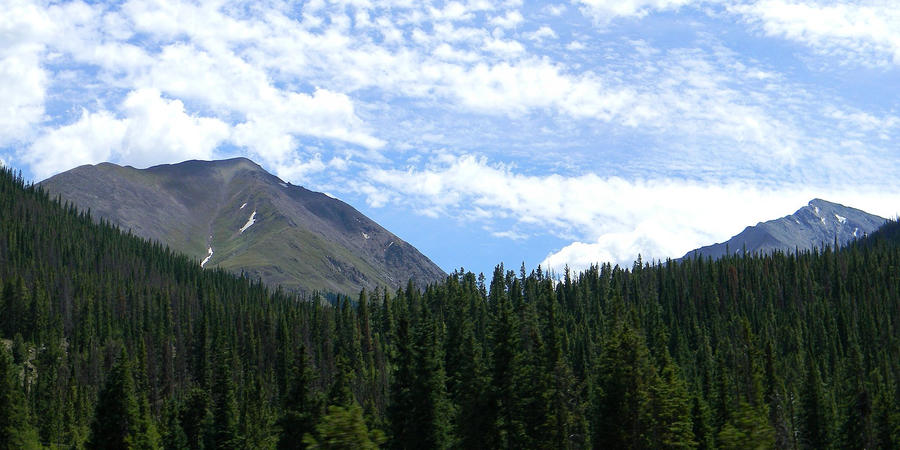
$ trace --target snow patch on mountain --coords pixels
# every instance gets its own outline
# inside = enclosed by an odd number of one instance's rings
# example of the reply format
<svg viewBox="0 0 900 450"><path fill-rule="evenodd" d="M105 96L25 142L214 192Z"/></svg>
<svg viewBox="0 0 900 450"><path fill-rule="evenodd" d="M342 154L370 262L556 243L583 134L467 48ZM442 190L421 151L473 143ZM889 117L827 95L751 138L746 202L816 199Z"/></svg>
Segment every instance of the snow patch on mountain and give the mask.
<svg viewBox="0 0 900 450"><path fill-rule="evenodd" d="M843 224L847 221L846 217L844 217L838 214L834 214L839 223Z"/></svg>
<svg viewBox="0 0 900 450"><path fill-rule="evenodd" d="M256 222L255 218L257 213L258 212L254 211L253 212L244 226L240 228L240 232L241 234L245 231Z"/></svg>
<svg viewBox="0 0 900 450"><path fill-rule="evenodd" d="M213 251L212 247L210 246L208 249L208 254L201 262L201 268L205 266L205 264L207 264L214 252Z"/></svg>
<svg viewBox="0 0 900 450"><path fill-rule="evenodd" d="M241 209L241 210L247 206L247 203L243 203L239 209Z"/></svg>

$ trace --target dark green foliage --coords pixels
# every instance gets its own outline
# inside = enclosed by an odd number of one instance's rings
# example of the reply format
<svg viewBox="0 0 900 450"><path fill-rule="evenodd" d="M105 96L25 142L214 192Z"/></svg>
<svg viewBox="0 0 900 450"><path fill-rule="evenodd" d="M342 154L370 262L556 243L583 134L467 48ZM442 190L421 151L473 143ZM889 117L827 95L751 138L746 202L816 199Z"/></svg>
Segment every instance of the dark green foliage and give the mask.
<svg viewBox="0 0 900 450"><path fill-rule="evenodd" d="M17 366L14 365L4 343L0 342L0 449L16 449L39 448L37 432L30 424Z"/></svg>
<svg viewBox="0 0 900 450"><path fill-rule="evenodd" d="M212 412L212 427L210 439L213 449L235 449L243 447L238 432L238 410L234 384L231 367L233 362L230 352L223 349L218 355L211 388Z"/></svg>
<svg viewBox="0 0 900 450"><path fill-rule="evenodd" d="M131 364L127 355L123 350L113 366L99 395L88 441L86 447L96 449L149 448L143 439L142 419L136 399L131 369Z"/></svg>
<svg viewBox="0 0 900 450"><path fill-rule="evenodd" d="M811 449L824 449L829 441L829 422L821 378L812 358L807 358L807 367L805 381L801 386L800 400L799 442L801 447Z"/></svg>
<svg viewBox="0 0 900 450"><path fill-rule="evenodd" d="M196 388L188 392L188 393L179 411L178 416L180 427L185 436L188 447L194 449L203 449L205 446L212 428L212 417L210 396L206 390Z"/></svg>
<svg viewBox="0 0 900 450"><path fill-rule="evenodd" d="M277 423L279 430L279 437L277 447L282 450L297 448L303 440L304 435L313 433L322 413L322 403L320 397L312 391L316 374L309 365L305 348L301 347L298 352L297 359L289 391L285 398L282 408L282 414Z"/></svg>
<svg viewBox="0 0 900 450"><path fill-rule="evenodd" d="M320 424L316 426L315 435L306 435L303 442L310 449L332 449L336 450L353 449L368 450L375 449L386 440L383 433L379 430L369 430L363 418L362 409L359 405L354 404L346 407L338 406L330 406L327 413L323 418Z"/></svg>
<svg viewBox="0 0 900 450"><path fill-rule="evenodd" d="M361 293L356 300L328 294L299 297L220 271L201 270L196 262L139 239L54 200L5 171L0 176L0 384L0 442L19 449L42 444L49 447L286 448L388 445L395 448L808 448L848 447L896 448L900 439L900 225L895 223L847 249L753 256L730 256L714 261L697 258L651 265L638 262L628 270L605 265L553 280L540 271L514 273L499 266L490 280L460 270L438 285Z"/></svg>

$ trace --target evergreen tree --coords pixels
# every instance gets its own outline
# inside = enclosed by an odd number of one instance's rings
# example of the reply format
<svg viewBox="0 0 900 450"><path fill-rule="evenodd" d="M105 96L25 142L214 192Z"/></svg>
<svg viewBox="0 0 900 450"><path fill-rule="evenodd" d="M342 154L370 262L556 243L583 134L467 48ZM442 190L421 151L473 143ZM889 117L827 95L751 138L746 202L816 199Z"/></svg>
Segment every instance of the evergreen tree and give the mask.
<svg viewBox="0 0 900 450"><path fill-rule="evenodd" d="M330 406L327 413L316 427L315 435L307 434L303 441L309 449L353 449L368 450L377 449L386 439L383 433L379 430L369 430L363 418L362 408L355 404L346 407L336 406Z"/></svg>
<svg viewBox="0 0 900 450"><path fill-rule="evenodd" d="M812 358L807 357L805 382L802 386L800 397L799 443L802 447L810 449L818 449L825 448L830 441L825 401L819 372Z"/></svg>
<svg viewBox="0 0 900 450"><path fill-rule="evenodd" d="M18 370L14 365L4 343L0 342L0 449L35 449L39 448L37 432L30 424L24 397L22 393Z"/></svg>
<svg viewBox="0 0 900 450"><path fill-rule="evenodd" d="M230 350L222 348L219 352L213 376L213 382L211 387L212 417L211 444L214 449L236 449L242 447L238 430L238 411L234 380L232 376L232 359Z"/></svg>
<svg viewBox="0 0 900 450"><path fill-rule="evenodd" d="M656 374L643 339L629 326L625 324L617 328L608 339L604 340L600 363L596 397L594 401L595 410L592 443L598 448L646 448L652 445L650 433L652 417L650 411L651 394L650 389L656 382Z"/></svg>
<svg viewBox="0 0 900 450"><path fill-rule="evenodd" d="M189 449L188 439L180 420L177 406L174 401L169 401L166 405L164 412L164 427L161 440L163 449L168 450L185 450Z"/></svg>
<svg viewBox="0 0 900 450"><path fill-rule="evenodd" d="M141 419L138 403L135 397L134 386L129 358L123 348L99 395L89 438L85 447L95 449L108 449L141 448L138 444L144 444L141 434Z"/></svg>
<svg viewBox="0 0 900 450"><path fill-rule="evenodd" d="M312 392L315 379L315 373L309 365L305 347L301 347L297 354L290 389L283 403L282 414L277 423L280 432L277 447L284 450L297 448L303 440L304 435L315 432L315 426L318 422L321 415L322 406L321 398Z"/></svg>
<svg viewBox="0 0 900 450"><path fill-rule="evenodd" d="M691 413L691 401L685 382L681 377L678 369L671 360L666 349L660 375L650 389L651 401L652 427L650 433L653 448L692 448L697 446L695 439Z"/></svg>
<svg viewBox="0 0 900 450"><path fill-rule="evenodd" d="M486 445L497 448L521 448L526 440L526 431L520 415L520 383L524 380L520 344L520 340L517 320L504 286L504 278L501 266L496 267L491 285L491 307L493 311L490 327L492 358L489 414L492 418L493 428L492 432L485 436Z"/></svg>
<svg viewBox="0 0 900 450"><path fill-rule="evenodd" d="M212 431L212 423L213 419L211 409L211 400L209 394L205 389L197 388L193 388L187 395L185 400L179 411L179 422L186 438L188 447L194 449L201 449L205 448L207 443L210 439Z"/></svg>

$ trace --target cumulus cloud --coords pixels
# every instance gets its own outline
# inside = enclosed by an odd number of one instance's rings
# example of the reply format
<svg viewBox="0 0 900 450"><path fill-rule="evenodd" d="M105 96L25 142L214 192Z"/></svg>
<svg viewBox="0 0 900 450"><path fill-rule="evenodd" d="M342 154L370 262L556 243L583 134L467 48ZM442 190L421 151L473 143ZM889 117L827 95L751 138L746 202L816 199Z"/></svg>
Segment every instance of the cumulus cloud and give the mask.
<svg viewBox="0 0 900 450"><path fill-rule="evenodd" d="M115 151L120 150L127 130L127 124L107 111L93 113L83 110L80 119L74 123L53 129L36 140L22 156L22 160L29 164L37 179L42 179L54 174L80 165L108 161Z"/></svg>
<svg viewBox="0 0 900 450"><path fill-rule="evenodd" d="M0 147L29 140L32 136L35 126L43 120L47 74L41 66L41 59L45 49L42 42L46 37L46 29L52 26L45 14L36 7L26 2L16 1L4 6L4 13L0 21L0 40L4 41L0 49Z"/></svg>
<svg viewBox="0 0 900 450"><path fill-rule="evenodd" d="M47 77L44 71L40 66L37 49L21 49L15 53L7 51L0 61L0 146L28 140L32 135L33 127L43 121L45 93Z"/></svg>
<svg viewBox="0 0 900 450"><path fill-rule="evenodd" d="M523 22L524 18L520 12L514 10L512 11L508 11L505 15L493 17L490 21L491 24L503 28L514 28Z"/></svg>
<svg viewBox="0 0 900 450"><path fill-rule="evenodd" d="M526 37L531 40L537 41L541 41L545 39L556 39L558 36L554 30L548 26L542 26L537 30L533 32L526 33Z"/></svg>
<svg viewBox="0 0 900 450"><path fill-rule="evenodd" d="M36 176L41 179L63 170L80 165L111 161L143 166L158 164L187 159L211 159L217 146L228 137L230 130L228 125L217 119L187 115L181 101L162 98L159 92L151 89L131 91L126 97L120 108L121 118L108 111L90 112L83 110L80 118L74 123L50 130L35 141L22 156L23 160L30 164Z"/></svg>

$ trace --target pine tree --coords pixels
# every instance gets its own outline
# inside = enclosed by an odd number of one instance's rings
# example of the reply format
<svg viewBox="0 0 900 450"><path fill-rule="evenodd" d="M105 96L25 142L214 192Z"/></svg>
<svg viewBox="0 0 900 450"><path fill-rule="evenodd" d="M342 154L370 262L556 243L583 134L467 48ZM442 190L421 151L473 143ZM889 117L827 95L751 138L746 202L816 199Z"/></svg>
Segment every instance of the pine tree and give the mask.
<svg viewBox="0 0 900 450"><path fill-rule="evenodd" d="M691 415L694 438L697 443L697 448L701 450L708 450L714 448L714 440L711 413L706 403L699 394L695 393L692 397Z"/></svg>
<svg viewBox="0 0 900 450"><path fill-rule="evenodd" d="M685 382L681 377L678 369L671 360L666 349L663 358L663 366L658 377L650 388L651 400L650 408L652 413L652 428L650 433L653 448L693 448L697 446L695 439L692 422L690 397Z"/></svg>
<svg viewBox="0 0 900 450"><path fill-rule="evenodd" d="M387 440L380 430L369 430L363 417L362 409L357 403L346 407L336 406L330 406L327 413L316 427L316 431L314 435L307 434L302 441L306 444L308 449L332 449L336 450L350 449L371 450L376 449Z"/></svg>
<svg viewBox="0 0 900 450"><path fill-rule="evenodd" d="M415 439L420 447L438 449L448 448L451 443L451 427L450 420L453 415L452 406L447 398L446 385L446 378L443 365L443 355L437 334L435 321L431 317L427 311L420 320L416 330L414 358L416 369L414 375L412 394L417 401L414 410L416 414L416 428Z"/></svg>
<svg viewBox="0 0 900 450"><path fill-rule="evenodd" d="M37 432L30 424L25 401L21 388L17 369L14 365L4 343L0 341L0 449L35 449L39 448Z"/></svg>
<svg viewBox="0 0 900 450"><path fill-rule="evenodd" d="M520 342L518 324L510 300L506 294L502 266L496 267L491 285L491 307L493 311L490 327L491 355L492 359L489 413L492 417L493 429L485 438L487 446L503 448L521 448L526 440L526 431L520 416L520 382L525 378L522 374L522 358L519 350Z"/></svg>
<svg viewBox="0 0 900 450"><path fill-rule="evenodd" d="M212 426L211 441L214 449L235 449L243 447L239 438L238 427L238 409L234 382L231 369L232 359L230 350L222 348L219 352L213 376L213 382L211 387L212 413Z"/></svg>
<svg viewBox="0 0 900 450"><path fill-rule="evenodd" d="M283 402L282 414L277 423L280 433L277 447L284 450L296 448L303 440L304 435L315 432L315 426L318 422L321 415L322 405L321 398L312 392L315 379L315 374L309 364L305 348L301 346L297 354L289 391Z"/></svg>
<svg viewBox="0 0 900 450"><path fill-rule="evenodd" d="M628 325L617 326L617 328L608 339L604 340L599 369L600 378L597 383L597 393L594 402L595 411L592 442L597 448L645 448L651 445L649 433L652 417L650 413L651 386L655 384L655 371L647 349L642 338Z"/></svg>
<svg viewBox="0 0 900 450"><path fill-rule="evenodd" d="M824 396L819 372L811 357L807 357L805 382L802 386L800 397L799 443L803 448L816 449L825 448L829 441L829 429Z"/></svg>
<svg viewBox="0 0 900 450"><path fill-rule="evenodd" d="M180 421L177 406L174 401L169 401L166 405L163 418L164 424L164 428L161 441L163 449L168 450L185 450L189 449L188 438L184 431Z"/></svg>
<svg viewBox="0 0 900 450"><path fill-rule="evenodd" d="M188 447L194 449L203 449L210 440L212 429L212 423L211 400L209 394L205 389L197 388L193 388L187 395L179 411L179 422L186 438Z"/></svg>
<svg viewBox="0 0 900 450"><path fill-rule="evenodd" d="M99 395L88 441L86 447L94 449L113 449L136 448L140 438L142 420L135 395L130 360L123 348Z"/></svg>

